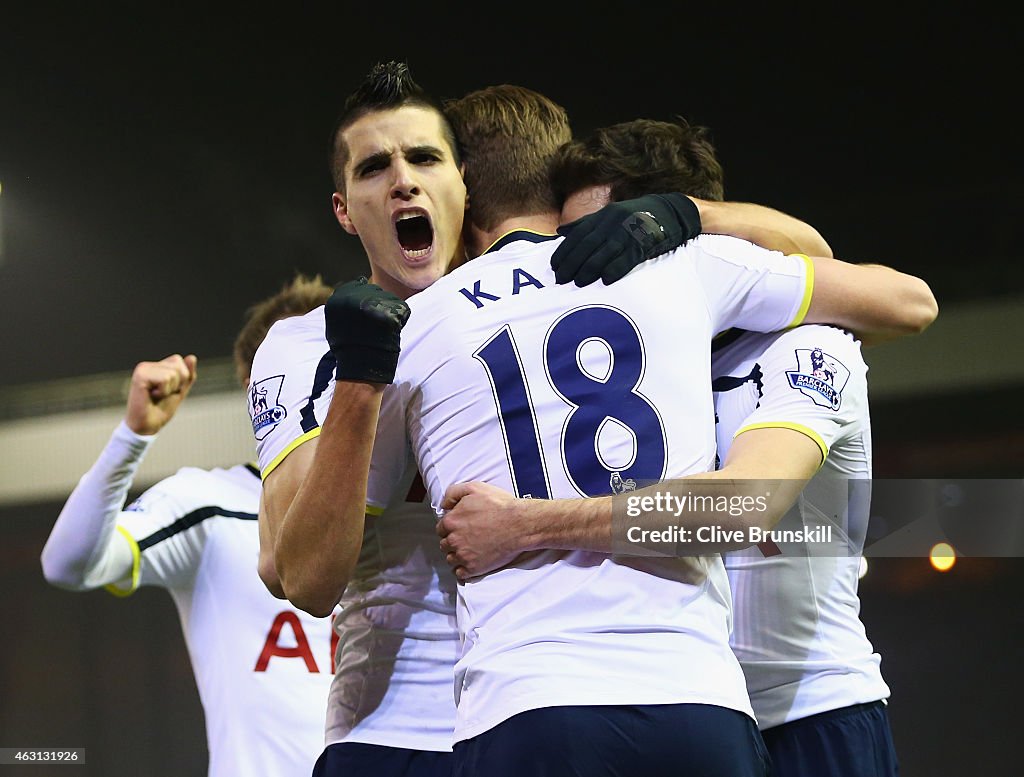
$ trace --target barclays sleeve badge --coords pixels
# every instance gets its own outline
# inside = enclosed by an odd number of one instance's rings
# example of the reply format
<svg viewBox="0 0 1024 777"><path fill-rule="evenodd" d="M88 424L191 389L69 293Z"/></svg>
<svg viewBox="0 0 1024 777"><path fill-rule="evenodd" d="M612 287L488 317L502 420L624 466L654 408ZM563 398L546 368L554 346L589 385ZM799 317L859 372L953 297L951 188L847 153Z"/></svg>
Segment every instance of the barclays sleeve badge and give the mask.
<svg viewBox="0 0 1024 777"><path fill-rule="evenodd" d="M278 403L284 379L284 375L278 375L260 381L251 385L248 392L249 411L252 421L253 434L257 440L263 440L287 415L286 408Z"/></svg>
<svg viewBox="0 0 1024 777"><path fill-rule="evenodd" d="M786 371L790 386L812 399L815 404L837 411L841 406L842 392L850 376L850 371L837 359L817 348L811 349L796 349L797 369L792 371Z"/></svg>

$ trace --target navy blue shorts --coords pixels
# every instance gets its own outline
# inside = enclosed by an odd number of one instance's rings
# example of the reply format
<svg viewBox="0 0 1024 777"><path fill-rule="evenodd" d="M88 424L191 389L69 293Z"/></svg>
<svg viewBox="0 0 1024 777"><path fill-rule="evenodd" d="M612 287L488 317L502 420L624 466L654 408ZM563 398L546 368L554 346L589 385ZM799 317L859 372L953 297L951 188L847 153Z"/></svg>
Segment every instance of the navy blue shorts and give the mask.
<svg viewBox="0 0 1024 777"><path fill-rule="evenodd" d="M314 766L312 777L403 777L452 777L452 753L406 749L359 743L344 742L332 744L325 749Z"/></svg>
<svg viewBox="0 0 1024 777"><path fill-rule="evenodd" d="M877 702L854 705L810 716L764 730L762 734L771 757L773 777L819 777L824 774L833 777L895 777L898 773L898 765L885 703Z"/></svg>
<svg viewBox="0 0 1024 777"><path fill-rule="evenodd" d="M740 712L712 705L682 704L630 706L567 706L536 709L516 715L484 733L454 745L454 777L677 777L694 774L703 777L765 777L768 773L767 751L752 719Z"/></svg>

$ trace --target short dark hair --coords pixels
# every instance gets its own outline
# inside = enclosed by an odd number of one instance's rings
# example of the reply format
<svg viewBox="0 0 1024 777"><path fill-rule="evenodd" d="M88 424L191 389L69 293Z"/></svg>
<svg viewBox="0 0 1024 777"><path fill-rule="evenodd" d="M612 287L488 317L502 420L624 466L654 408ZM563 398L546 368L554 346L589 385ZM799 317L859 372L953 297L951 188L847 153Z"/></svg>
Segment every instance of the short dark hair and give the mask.
<svg viewBox="0 0 1024 777"><path fill-rule="evenodd" d="M255 354L270 328L278 320L289 317L303 315L324 304L333 291L332 287L325 284L320 275L311 277L301 274L297 274L275 294L249 307L245 314L245 322L235 340L233 349L236 372L239 382L245 385L249 379Z"/></svg>
<svg viewBox="0 0 1024 777"><path fill-rule="evenodd" d="M345 129L367 114L410 106L427 108L436 112L440 118L443 134L451 150L456 165L461 165L461 156L454 131L444 112L441 102L428 93L414 80L406 62L389 61L375 64L360 86L348 96L330 134L328 162L329 169L336 191L344 192L344 170L349 158L349 150L341 138Z"/></svg>
<svg viewBox="0 0 1024 777"><path fill-rule="evenodd" d="M707 127L690 124L685 118L679 117L673 122L639 119L598 129L586 139L570 141L560 149L552 165L552 186L561 201L578 190L592 185L610 185L612 201L618 201L655 193L677 192L709 200L721 201L724 196L722 167L716 157Z"/></svg>

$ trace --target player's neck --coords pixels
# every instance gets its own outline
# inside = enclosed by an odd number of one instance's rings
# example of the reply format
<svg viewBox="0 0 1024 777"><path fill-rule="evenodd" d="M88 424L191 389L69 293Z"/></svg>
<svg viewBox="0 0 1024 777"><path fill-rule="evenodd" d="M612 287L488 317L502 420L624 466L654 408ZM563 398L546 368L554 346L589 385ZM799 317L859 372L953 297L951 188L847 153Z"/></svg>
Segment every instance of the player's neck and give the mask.
<svg viewBox="0 0 1024 777"><path fill-rule="evenodd" d="M481 229L471 223L464 232L466 242L467 254L471 257L477 257L489 248L493 243L506 234L515 230L527 230L544 234L555 234L559 224L558 212L512 217L499 222L494 228L487 230Z"/></svg>

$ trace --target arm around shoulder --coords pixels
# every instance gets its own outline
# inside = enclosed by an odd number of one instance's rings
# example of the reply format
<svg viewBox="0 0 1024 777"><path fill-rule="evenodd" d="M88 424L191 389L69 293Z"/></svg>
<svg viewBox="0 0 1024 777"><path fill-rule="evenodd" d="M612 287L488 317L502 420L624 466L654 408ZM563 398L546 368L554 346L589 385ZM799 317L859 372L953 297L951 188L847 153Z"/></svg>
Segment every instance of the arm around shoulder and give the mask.
<svg viewBox="0 0 1024 777"><path fill-rule="evenodd" d="M762 247L788 254L801 253L813 256L832 257L832 250L821 234L811 225L785 213L765 206L743 202L726 202L706 200L690 197L699 210L703 234L724 234L745 239Z"/></svg>
<svg viewBox="0 0 1024 777"><path fill-rule="evenodd" d="M812 257L814 277L811 301L803 323L832 324L853 331L866 346L906 336L920 334L934 321L938 314L937 302L928 284L920 278L878 264L853 264L823 257Z"/></svg>

